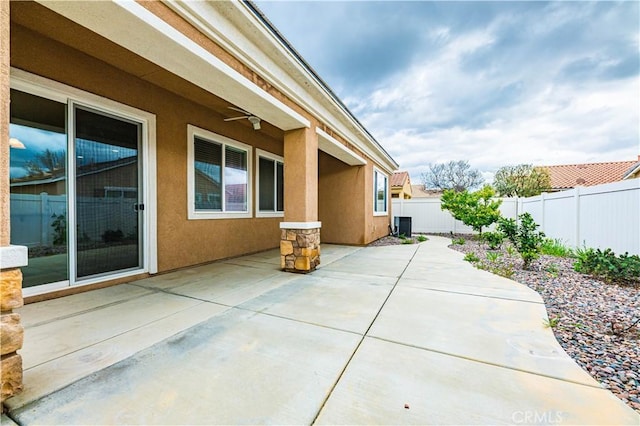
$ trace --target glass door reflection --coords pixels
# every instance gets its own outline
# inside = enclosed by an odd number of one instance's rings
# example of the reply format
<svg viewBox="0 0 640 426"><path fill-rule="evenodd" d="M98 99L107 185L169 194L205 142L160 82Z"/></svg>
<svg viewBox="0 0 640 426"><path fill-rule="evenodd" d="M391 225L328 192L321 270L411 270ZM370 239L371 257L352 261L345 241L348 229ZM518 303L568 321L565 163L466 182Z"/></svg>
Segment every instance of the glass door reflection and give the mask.
<svg viewBox="0 0 640 426"><path fill-rule="evenodd" d="M23 287L31 287L69 280L67 221L68 217L67 200L67 153L66 104L54 101L16 90L11 90L10 115L10 208L11 244L28 246L28 266L22 268L23 276Z"/></svg>

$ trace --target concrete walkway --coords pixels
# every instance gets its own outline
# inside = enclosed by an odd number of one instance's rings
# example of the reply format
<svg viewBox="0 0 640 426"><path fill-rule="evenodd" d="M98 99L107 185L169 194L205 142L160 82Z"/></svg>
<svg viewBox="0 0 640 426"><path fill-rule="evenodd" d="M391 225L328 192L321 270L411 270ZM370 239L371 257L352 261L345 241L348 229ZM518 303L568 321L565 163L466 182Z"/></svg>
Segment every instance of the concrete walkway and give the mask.
<svg viewBox="0 0 640 426"><path fill-rule="evenodd" d="M448 239L433 237L419 245L361 248L323 245L322 268L307 276L278 272L278 252L271 251L163 275L127 284L26 306L20 312L26 325L24 393L7 401L11 418L22 424L542 424L640 424L640 416L599 385L564 353L550 330L542 325L547 313L539 296L527 287L476 269L463 261L460 253L447 249Z"/></svg>

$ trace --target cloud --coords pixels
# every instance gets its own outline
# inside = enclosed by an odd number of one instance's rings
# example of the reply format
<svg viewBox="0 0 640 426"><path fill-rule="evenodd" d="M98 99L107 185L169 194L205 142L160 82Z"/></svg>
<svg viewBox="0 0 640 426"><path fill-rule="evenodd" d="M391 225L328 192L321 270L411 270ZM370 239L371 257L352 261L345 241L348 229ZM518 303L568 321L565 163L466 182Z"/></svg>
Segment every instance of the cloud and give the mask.
<svg viewBox="0 0 640 426"><path fill-rule="evenodd" d="M519 163L552 164L598 161L634 160L640 151L640 2L628 2L313 2L309 3L284 3L289 10L310 8L314 23L313 31L299 32L290 29L285 21L282 30L309 60L358 118L406 171L416 180L429 163L465 159L488 176L500 166Z"/></svg>

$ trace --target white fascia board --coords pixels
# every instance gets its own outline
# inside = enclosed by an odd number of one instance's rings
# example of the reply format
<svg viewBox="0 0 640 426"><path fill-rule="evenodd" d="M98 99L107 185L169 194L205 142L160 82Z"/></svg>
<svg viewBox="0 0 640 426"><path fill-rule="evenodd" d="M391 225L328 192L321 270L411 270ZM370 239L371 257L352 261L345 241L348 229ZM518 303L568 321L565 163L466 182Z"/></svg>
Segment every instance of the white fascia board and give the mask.
<svg viewBox="0 0 640 426"><path fill-rule="evenodd" d="M318 136L318 148L324 152L352 166L366 165L366 160L345 146L326 132L319 128L316 128L316 132Z"/></svg>
<svg viewBox="0 0 640 426"><path fill-rule="evenodd" d="M192 40L163 20L134 1L121 0L77 2L73 1L39 0L40 3L55 12L85 27L215 95L220 97L258 116L275 126L285 131L310 126L310 121L256 85Z"/></svg>
<svg viewBox="0 0 640 426"><path fill-rule="evenodd" d="M294 56L271 33L242 2L232 1L199 2L189 1L171 1L165 3L172 9L243 63L260 75L282 93L332 128L338 135L356 146L388 172L396 170L399 166L359 124L326 91Z"/></svg>

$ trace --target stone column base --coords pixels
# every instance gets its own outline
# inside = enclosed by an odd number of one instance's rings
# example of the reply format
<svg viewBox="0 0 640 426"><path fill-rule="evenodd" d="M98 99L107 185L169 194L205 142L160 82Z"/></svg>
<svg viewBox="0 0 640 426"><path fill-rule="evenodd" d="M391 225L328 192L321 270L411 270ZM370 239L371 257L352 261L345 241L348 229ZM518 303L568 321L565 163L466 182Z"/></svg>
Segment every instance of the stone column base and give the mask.
<svg viewBox="0 0 640 426"><path fill-rule="evenodd" d="M21 355L16 352L22 348L24 336L24 330L20 320L20 315L12 311L23 306L22 287L23 276L20 267L28 265L28 252L27 247L19 246L2 246L0 250L0 391L0 402L4 403L6 399L21 392L23 388L23 371Z"/></svg>
<svg viewBox="0 0 640 426"><path fill-rule="evenodd" d="M281 239L280 244L281 264L281 268L285 271L289 272L304 273L312 272L320 263L320 222L303 222L299 223L283 222L281 225Z"/></svg>
<svg viewBox="0 0 640 426"><path fill-rule="evenodd" d="M20 321L20 315L11 311L23 305L22 294L22 275L19 268L0 270L0 352L1 356L0 363L0 402L4 402L8 398L22 391L22 357L15 352L22 348L24 331Z"/></svg>

